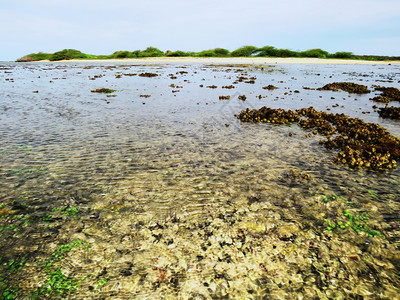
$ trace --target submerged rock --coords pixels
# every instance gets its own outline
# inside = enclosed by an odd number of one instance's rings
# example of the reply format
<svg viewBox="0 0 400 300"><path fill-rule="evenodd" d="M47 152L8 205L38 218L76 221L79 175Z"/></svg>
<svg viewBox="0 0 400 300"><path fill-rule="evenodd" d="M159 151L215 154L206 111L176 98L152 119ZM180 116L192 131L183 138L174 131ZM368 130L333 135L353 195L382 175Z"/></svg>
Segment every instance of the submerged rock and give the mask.
<svg viewBox="0 0 400 300"><path fill-rule="evenodd" d="M400 90L396 88L392 87L388 87L376 86L375 89L377 91L383 92L381 94L375 97L370 99L371 100L376 101L374 102L388 103L392 101L400 101Z"/></svg>
<svg viewBox="0 0 400 300"><path fill-rule="evenodd" d="M349 82L335 82L333 83L327 84L322 87L317 89L318 90L328 90L335 91L342 90L351 93L361 94L370 93L370 91L367 87L367 86Z"/></svg>
<svg viewBox="0 0 400 300"><path fill-rule="evenodd" d="M347 164L352 167L365 167L371 169L378 170L393 169L397 167L397 162L400 158L400 139L392 135L381 126L373 123L365 123L362 119L349 117L344 114L335 114L317 111L312 107L299 109L295 111L262 107L263 108L251 110L247 109L235 116L243 122L262 122L278 124L289 124L297 122L300 127L312 130L316 133L326 136L328 140L319 142L329 149L336 148L341 150L335 158L333 162L338 163ZM331 137L334 133L338 135L331 139Z"/></svg>
<svg viewBox="0 0 400 300"><path fill-rule="evenodd" d="M383 108L379 108L379 109L378 113L380 117L385 118L396 119L400 119L400 107L385 107Z"/></svg>
<svg viewBox="0 0 400 300"><path fill-rule="evenodd" d="M263 89L272 90L277 89L279 88L273 85L267 85L269 86L264 86Z"/></svg>
<svg viewBox="0 0 400 300"><path fill-rule="evenodd" d="M265 106L257 110L256 108L252 110L248 109L244 110L238 115L235 116L243 122L261 122L281 124L289 124L294 122L298 122L300 118L297 113L290 110L279 109L275 109L269 108Z"/></svg>
<svg viewBox="0 0 400 300"><path fill-rule="evenodd" d="M137 76L144 77L149 77L149 78L153 77L157 77L159 75L155 73L145 72L146 73L141 73Z"/></svg>

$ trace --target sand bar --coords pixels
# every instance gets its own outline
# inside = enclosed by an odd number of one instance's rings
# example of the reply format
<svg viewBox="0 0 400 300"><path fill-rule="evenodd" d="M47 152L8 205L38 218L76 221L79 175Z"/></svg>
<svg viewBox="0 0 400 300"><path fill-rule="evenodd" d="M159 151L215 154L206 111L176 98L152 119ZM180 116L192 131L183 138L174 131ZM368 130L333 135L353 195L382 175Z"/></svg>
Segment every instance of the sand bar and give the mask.
<svg viewBox="0 0 400 300"><path fill-rule="evenodd" d="M231 57L225 58L212 57L208 58L202 57L155 57L151 58L129 59L113 59L95 60L97 59L89 60L63 60L60 62L83 62L87 63L94 62L116 62L139 63L195 63L228 64L304 64L387 64L400 64L400 61L373 61L359 60L337 59L300 58L284 58L262 57Z"/></svg>

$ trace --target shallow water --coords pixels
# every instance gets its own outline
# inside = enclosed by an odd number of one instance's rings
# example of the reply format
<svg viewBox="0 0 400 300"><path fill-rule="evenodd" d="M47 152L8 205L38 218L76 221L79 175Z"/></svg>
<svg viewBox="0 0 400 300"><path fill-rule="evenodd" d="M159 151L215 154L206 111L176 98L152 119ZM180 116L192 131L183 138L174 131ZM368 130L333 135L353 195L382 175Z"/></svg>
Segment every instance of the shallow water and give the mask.
<svg viewBox="0 0 400 300"><path fill-rule="evenodd" d="M240 123L234 116L243 109L263 107L294 109L312 106L319 110L343 113L385 126L391 134L400 137L400 121L380 119L372 106L385 106L371 101L374 93L363 95L304 89L321 87L327 83L345 81L367 85L400 86L400 69L399 65L314 65L300 64L250 65L144 64L138 65L106 63L48 63L28 64L6 63L0 66L0 179L0 198L2 202L2 273L8 288L18 286L20 295L29 295L40 290L41 296L94 297L117 297L121 298L166 296L188 298L271 296L285 298L311 297L327 298L354 297L391 298L399 292L400 260L400 188L400 171L372 172L331 163L336 151L326 149L317 142L324 137L310 134L298 127ZM55 267L61 268L64 275L81 283L74 293L61 289L39 290ZM373 238L363 231L357 233L350 218L343 213L347 210L354 217L369 213L367 228L381 233ZM59 246L82 240L49 269L42 266ZM22 269L14 272L6 266L26 255L27 261ZM90 91L104 87L113 89L115 97ZM153 78L137 76L144 72L157 73ZM276 90L262 89L269 84L277 86ZM328 222L335 223L337 228L327 230ZM221 95L230 95L230 100L218 100ZM351 222L341 230L338 222ZM234 83L240 76L247 77L242 82ZM239 100L238 95L246 95L246 101ZM65 213L74 207L78 213ZM233 84L234 89L221 88Z"/></svg>

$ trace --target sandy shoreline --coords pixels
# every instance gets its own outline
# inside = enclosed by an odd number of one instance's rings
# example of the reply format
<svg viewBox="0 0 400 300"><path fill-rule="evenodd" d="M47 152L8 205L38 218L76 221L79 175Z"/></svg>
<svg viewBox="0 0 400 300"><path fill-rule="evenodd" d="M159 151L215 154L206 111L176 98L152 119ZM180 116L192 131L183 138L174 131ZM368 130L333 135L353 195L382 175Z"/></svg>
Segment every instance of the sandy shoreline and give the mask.
<svg viewBox="0 0 400 300"><path fill-rule="evenodd" d="M333 59L303 58L283 58L261 57L236 57L222 58L212 57L208 58L202 57L155 57L153 58L127 59L115 59L93 60L63 60L60 62L82 62L86 63L95 62L115 62L122 63L120 62L133 63L199 63L222 64L387 64L400 64L400 61L373 61L355 60ZM49 61L41 61L45 63Z"/></svg>

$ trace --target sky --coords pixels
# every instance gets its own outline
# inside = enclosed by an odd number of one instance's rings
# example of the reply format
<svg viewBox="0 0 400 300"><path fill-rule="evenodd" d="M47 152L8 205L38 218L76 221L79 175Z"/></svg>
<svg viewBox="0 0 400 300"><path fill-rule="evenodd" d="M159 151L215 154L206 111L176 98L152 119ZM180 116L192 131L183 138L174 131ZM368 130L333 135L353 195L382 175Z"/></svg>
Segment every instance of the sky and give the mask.
<svg viewBox="0 0 400 300"><path fill-rule="evenodd" d="M346 51L361 55L373 54L377 55L400 56L400 0L338 0L332 1L314 0L146 0L21 0L0 0L0 61L13 61L27 54L41 52L52 53L64 49L76 49L88 54L110 54L119 50L143 50L150 46L156 47L163 51L171 50L198 51L221 47L232 51L244 45L253 45L257 47L270 46L298 51L320 48L329 52Z"/></svg>

